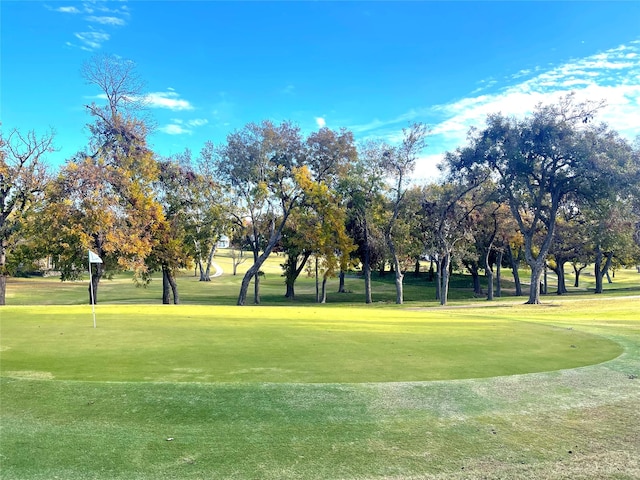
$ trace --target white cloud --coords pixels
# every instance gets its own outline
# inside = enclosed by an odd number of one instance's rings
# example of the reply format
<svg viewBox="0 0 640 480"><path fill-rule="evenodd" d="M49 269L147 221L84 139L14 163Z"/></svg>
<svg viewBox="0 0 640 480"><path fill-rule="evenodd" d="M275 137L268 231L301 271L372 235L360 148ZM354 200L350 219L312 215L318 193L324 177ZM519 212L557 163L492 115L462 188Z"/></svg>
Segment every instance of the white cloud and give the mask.
<svg viewBox="0 0 640 480"><path fill-rule="evenodd" d="M186 100L180 99L178 93L174 91L169 91L165 92L156 92L150 93L145 96L144 101L149 107L156 108L166 108L175 111L188 110L192 110L195 108Z"/></svg>
<svg viewBox="0 0 640 480"><path fill-rule="evenodd" d="M415 183L420 184L431 182L436 182L441 177L441 173L437 166L443 160L444 154L440 153L441 154L432 154L420 156L416 161L416 166L412 176Z"/></svg>
<svg viewBox="0 0 640 480"><path fill-rule="evenodd" d="M53 9L54 11L62 13L67 13L76 14L80 13L80 10L74 6L63 6L65 7L60 7Z"/></svg>
<svg viewBox="0 0 640 480"><path fill-rule="evenodd" d="M110 39L110 34L99 28L95 28L91 25L107 27L121 27L127 24L127 20L130 16L129 8L125 5L121 5L116 8L110 8L106 2L98 0L83 1L77 6L63 6L55 8L45 5L46 8L55 12L67 14L85 14L84 21L88 24L84 27L89 30L73 32L73 34L80 43L76 44L68 41L64 43L70 47L79 48L86 51L94 51L102 47L103 44Z"/></svg>
<svg viewBox="0 0 640 480"><path fill-rule="evenodd" d="M322 117L315 117L315 121L317 126L320 128L322 128L326 126L326 120Z"/></svg>
<svg viewBox="0 0 640 480"><path fill-rule="evenodd" d="M90 16L85 18L86 20L93 23L97 23L105 25L118 26L122 26L126 25L126 21L124 19L112 16Z"/></svg>
<svg viewBox="0 0 640 480"><path fill-rule="evenodd" d="M634 61L629 61L629 50L637 50L637 48L627 46L614 49L553 68L523 82L506 87L494 94L460 99L449 104L437 106L433 109L446 117L434 126L433 134L441 136L442 143L447 144L450 150L465 142L468 129L473 126L482 127L488 114L499 112L504 115L523 116L531 112L537 104L552 102L574 90L579 101L604 99L608 104L599 114L598 119L609 123L611 127L630 138L640 133L640 58Z"/></svg>
<svg viewBox="0 0 640 480"><path fill-rule="evenodd" d="M167 134L171 135L192 134L193 132L192 128L200 127L208 124L208 120L199 118L185 121L183 119L179 119L171 119L171 123L159 128L159 130Z"/></svg>
<svg viewBox="0 0 640 480"><path fill-rule="evenodd" d="M502 88L497 88L493 79L486 82L491 88L480 88L467 97L448 103L425 108L417 108L387 120L375 119L369 123L352 126L352 131L365 139L373 137L384 139L392 143L400 141L402 137L401 127L406 126L406 121L421 121L431 125L432 130L428 140L427 154L418 160L414 178L433 178L439 175L435 165L442 159L443 154L465 144L470 127L483 128L488 114L499 113L508 116L522 117L533 111L537 104L553 102L573 91L579 101L604 99L607 104L599 113L595 120L606 122L626 138L631 139L640 134L640 40L622 46L546 69L540 67L527 71L523 70L502 82Z"/></svg>
<svg viewBox="0 0 640 480"><path fill-rule="evenodd" d="M91 51L101 48L102 44L110 39L110 35L107 33L99 31L89 31L85 32L80 32L73 34L81 43L80 49Z"/></svg>
<svg viewBox="0 0 640 480"><path fill-rule="evenodd" d="M169 124L165 126L159 128L159 130L170 135L173 135L188 134L192 133L191 130L185 128L180 125L173 123L175 124Z"/></svg>
<svg viewBox="0 0 640 480"><path fill-rule="evenodd" d="M196 127L204 126L204 125L208 124L208 120L207 119L203 119L199 118L197 119L193 119L188 121L187 123L189 126Z"/></svg>

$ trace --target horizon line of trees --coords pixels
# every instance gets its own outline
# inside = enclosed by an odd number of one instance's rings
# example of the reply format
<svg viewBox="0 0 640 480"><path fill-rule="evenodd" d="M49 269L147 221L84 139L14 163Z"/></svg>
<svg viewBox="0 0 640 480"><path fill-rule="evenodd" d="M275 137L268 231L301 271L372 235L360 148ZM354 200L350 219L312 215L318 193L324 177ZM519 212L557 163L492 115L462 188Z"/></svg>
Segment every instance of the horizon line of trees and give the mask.
<svg viewBox="0 0 640 480"><path fill-rule="evenodd" d="M88 249L96 252L104 261L95 265L90 301L96 302L100 279L122 270L132 270L139 285L148 283L153 272L163 273L163 303L180 303L175 271L195 265L202 281L207 281L218 241L223 234L230 238L234 270L243 262L253 260L243 277L237 303L244 306L252 283L254 304L260 303L261 267L273 251L284 252L283 273L286 297L295 298L295 281L305 269L315 272L318 302L327 301L326 280L337 275L344 292L344 271L360 267L365 281L365 303L372 303L371 270L389 264L395 276L396 303L403 303L403 276L425 257L433 263L439 302L446 305L452 264L464 266L471 274L478 294L480 271L487 277L487 299L500 295L501 266L510 267L518 295L523 293L517 270L523 260L532 270L527 303L540 303L541 279L548 268L558 276L558 294L567 293L563 270L570 263L576 276L593 263L598 294L612 266L640 264L640 137L632 144L606 125L595 121L601 102L578 102L573 93L550 105L540 105L522 120L497 113L488 116L485 127L470 129L466 144L446 154L441 166L442 181L418 186L411 178L417 160L427 144L429 128L420 122L407 126L397 146L378 139L356 144L351 131L322 128L305 137L294 123L253 122L229 134L223 144L206 143L196 158L190 150L165 159L155 154L147 143L148 121L139 102L143 87L132 62L107 55L96 57L82 67L83 77L102 92L107 103L88 105L90 139L85 150L77 153L55 173L46 165L46 154L53 150L54 134L11 131L7 137L0 136L0 306L5 304L6 279L19 264L50 256L63 281L78 278L86 271Z"/></svg>

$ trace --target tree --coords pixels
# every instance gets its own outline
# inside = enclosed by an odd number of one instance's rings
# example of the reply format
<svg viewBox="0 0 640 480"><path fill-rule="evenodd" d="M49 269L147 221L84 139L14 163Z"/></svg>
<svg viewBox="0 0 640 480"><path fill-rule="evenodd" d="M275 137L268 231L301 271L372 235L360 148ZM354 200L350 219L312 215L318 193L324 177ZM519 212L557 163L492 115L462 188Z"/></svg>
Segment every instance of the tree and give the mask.
<svg viewBox="0 0 640 480"><path fill-rule="evenodd" d="M82 72L87 82L97 87L107 102L101 106L94 102L86 107L94 122L89 124L91 135L89 145L91 153L81 152L68 161L48 191L48 204L43 216L43 224L48 226L47 232L52 252L63 279L75 278L83 271L88 248L94 251L103 259L104 264L98 264L89 289L90 302L96 302L100 278L110 269L132 269L137 279L142 279L147 272L145 260L157 240L157 232L164 220L161 206L155 201L153 183L158 177L158 164L146 142L147 124L137 114L140 108L141 88L133 63L116 57L103 55L94 58L84 65Z"/></svg>
<svg viewBox="0 0 640 480"><path fill-rule="evenodd" d="M589 207L584 209L586 219L585 224L587 236L587 241L593 256L595 281L595 294L603 293L603 280L610 270L616 255L623 258L627 256L634 257L633 253L629 256L627 252L632 252L637 248L633 238L636 223L639 219L634 214L629 199L619 199L614 202L602 199L598 202L593 202Z"/></svg>
<svg viewBox="0 0 640 480"><path fill-rule="evenodd" d="M315 255L316 263L316 286L318 287L320 268L323 272L321 291L317 288L317 303L326 303L326 283L329 278L335 275L337 270L343 270L348 267L350 255L355 248L351 239L346 232L346 211L338 200L335 195L324 182L315 182L308 177L300 176L300 185L304 195L304 206L314 213L304 217L305 223L301 226L307 247L307 251Z"/></svg>
<svg viewBox="0 0 640 480"><path fill-rule="evenodd" d="M584 219L580 214L578 210L574 208L562 208L559 213L552 243L549 250L552 260L548 262L549 266L556 275L557 279L557 294L560 295L567 293L566 283L564 270L567 263L578 259L582 256L588 242L587 231ZM574 263L574 269L576 272L576 282L579 275L577 268L577 264Z"/></svg>
<svg viewBox="0 0 640 480"><path fill-rule="evenodd" d="M95 102L85 106L96 122L88 126L97 144L102 148L107 147L115 138L114 134L118 132L126 138L136 133L121 129L124 125L132 122L141 126L147 123L139 116L144 107L144 83L139 76L134 62L114 55L104 54L97 54L83 64L81 70L81 74L87 84L97 87L100 91L100 97L106 99L105 103L100 105Z"/></svg>
<svg viewBox="0 0 640 480"><path fill-rule="evenodd" d="M401 145L395 148L383 147L381 163L389 178L389 189L390 213L385 228L385 237L391 256L395 273L396 295L396 304L403 304L403 274L402 267L397 249L397 239L398 233L396 229L398 217L403 204L410 175L415 167L416 158L426 146L426 137L430 130L425 125L418 123L414 123L408 128L403 128L403 139Z"/></svg>
<svg viewBox="0 0 640 480"><path fill-rule="evenodd" d="M429 185L425 188L422 208L423 224L428 225L431 230L428 243L430 247L428 254L434 261L436 265L436 278L437 282L436 295L442 305L446 305L448 297L451 259L457 247L465 241L470 241L473 224L473 214L485 200L474 198L473 193L481 180L475 179L471 182L459 180L446 182L440 185L436 184ZM449 152L448 156L454 155Z"/></svg>
<svg viewBox="0 0 640 480"><path fill-rule="evenodd" d="M372 304L371 268L382 255L381 246L384 237L379 227L383 200L382 192L384 185L384 172L381 166L382 148L380 142L370 141L360 145L357 160L350 167L346 178L341 182L340 189L346 200L347 208L347 227L350 234L357 246L357 254L362 266L365 288L365 303Z"/></svg>
<svg viewBox="0 0 640 480"><path fill-rule="evenodd" d="M490 198L484 204L480 206L476 212L473 231L476 247L480 255L482 268L484 269L487 280L487 300L494 300L494 273L492 265L495 261L495 257L492 257L495 248L496 240L502 223L501 208L503 205ZM489 185L488 181L485 185ZM492 192L488 194L492 196Z"/></svg>
<svg viewBox="0 0 640 480"><path fill-rule="evenodd" d="M330 202L337 207L341 204L342 200L337 193L337 188L339 184L345 177L351 164L355 161L357 154L353 141L352 133L344 129L337 132L325 127L308 135L303 147L304 161L310 172L310 178L316 185L312 188L308 185L305 197L312 197L320 192L324 192L326 202ZM310 233L313 229L308 226L318 222L319 209L325 208L317 201L307 199L293 215L283 233L282 246L287 258L282 265L284 272L286 288L285 297L293 299L294 295L294 284L314 250L317 243ZM340 236L345 227L336 226L334 242L340 243ZM326 218L329 212L323 211L323 221L331 223L333 219ZM342 211L338 208L335 212Z"/></svg>
<svg viewBox="0 0 640 480"><path fill-rule="evenodd" d="M286 122L277 126L268 120L260 124L250 123L241 130L228 135L226 144L219 149L216 155L216 173L220 180L229 188L236 200L237 209L235 216L238 224L242 224L246 218L252 232L249 239L254 258L254 262L243 278L237 304L244 305L250 281L254 279L254 303L260 303L259 290L259 278L260 268L280 240L283 229L293 209L297 207L302 193L300 189L297 176L309 176L308 170L302 167L302 143L298 127ZM266 239L262 242L263 231L269 232Z"/></svg>
<svg viewBox="0 0 640 480"><path fill-rule="evenodd" d="M219 204L208 202L205 196L212 181L197 173L191 164L190 153L186 151L182 155L159 162L160 175L155 185L158 199L163 208L164 223L158 232L158 238L150 259L153 269L161 269L163 276L163 303L170 303L170 294L173 294L173 303L178 303L178 289L174 274L178 269L186 267L195 255L198 259L202 270L199 252L194 246L198 246L202 235L206 239L213 237L217 240L220 234L210 233L220 227ZM203 229L208 233L203 235Z"/></svg>
<svg viewBox="0 0 640 480"><path fill-rule="evenodd" d="M200 274L200 281L211 281L210 272L219 241L223 235L231 233L232 225L231 216L232 206L230 200L223 187L216 179L215 162L215 148L212 142L207 142L201 151L196 165L191 167L194 175L188 202L188 242L195 247L195 258ZM190 164L190 156L188 162L183 155L183 163Z"/></svg>
<svg viewBox="0 0 640 480"><path fill-rule="evenodd" d="M461 158L452 168L463 168L473 164L485 166L493 171L524 239L524 256L532 271L528 303L533 304L540 303L540 281L552 241L559 208L568 199L578 200L588 196L596 198L605 194L611 164L620 150L607 141L602 141L612 134L605 126L591 126L590 122L601 105L590 102L577 103L573 95L568 95L555 104L547 105L538 105L533 113L524 119L507 118L499 114L489 115L486 128L471 134L470 144L473 154Z"/></svg>
<svg viewBox="0 0 640 480"><path fill-rule="evenodd" d="M7 256L15 245L18 237L16 236L26 215L44 188L48 180L48 174L45 162L45 155L53 150L53 131L39 137L35 132L31 131L25 135L14 128L5 141L0 131L0 306L5 305L6 294L7 268Z"/></svg>

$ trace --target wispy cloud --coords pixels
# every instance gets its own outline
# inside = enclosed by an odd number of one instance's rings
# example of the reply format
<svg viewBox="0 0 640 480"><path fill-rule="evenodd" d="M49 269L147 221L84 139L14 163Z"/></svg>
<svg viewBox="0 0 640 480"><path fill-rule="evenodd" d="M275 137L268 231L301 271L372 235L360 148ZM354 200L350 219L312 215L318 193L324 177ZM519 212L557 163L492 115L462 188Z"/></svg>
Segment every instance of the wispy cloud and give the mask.
<svg viewBox="0 0 640 480"><path fill-rule="evenodd" d="M92 23L96 23L104 25L118 26L122 26L126 25L126 21L122 18L111 16L89 16L85 19Z"/></svg>
<svg viewBox="0 0 640 480"><path fill-rule="evenodd" d="M73 34L81 43L80 48L84 50L91 51L100 48L103 43L109 40L110 36L108 33L97 31L89 31L85 32L78 32Z"/></svg>
<svg viewBox="0 0 640 480"><path fill-rule="evenodd" d="M189 110L193 110L194 108L189 101L179 98L180 96L176 91L171 90L166 92L155 92L147 94L144 99L144 103L151 108L166 108L174 111Z"/></svg>
<svg viewBox="0 0 640 480"><path fill-rule="evenodd" d="M124 0L115 4L98 0L82 2L79 6L67 6L55 7L45 6L50 10L61 14L84 15L81 20L85 23L77 29L73 34L75 41L67 41L66 45L70 47L79 48L86 51L94 51L100 49L111 37L108 28L119 27L126 26L130 17L130 11Z"/></svg>
<svg viewBox="0 0 640 480"><path fill-rule="evenodd" d="M418 161L416 176L429 178L438 176L436 165L442 158L444 153L464 144L470 127L483 127L488 114L499 113L509 116L521 117L532 112L538 103L550 103L573 91L579 100L605 100L607 104L599 113L597 120L605 121L622 135L630 139L640 134L640 41L635 41L609 50L552 67L520 71L510 77L496 82L494 78L486 82L486 88L477 89L468 96L448 103L425 108L417 108L387 120L376 119L368 123L351 127L361 138L378 137L392 142L401 139L401 127L405 127L408 121L420 121L432 125L432 131L428 140L430 153Z"/></svg>
<svg viewBox="0 0 640 480"><path fill-rule="evenodd" d="M434 126L433 134L441 136L442 143L451 148L463 143L470 127L483 125L487 114L496 112L521 117L531 112L538 103L550 103L573 90L579 100L606 100L607 106L600 112L599 119L608 123L622 134L631 138L640 133L640 61L639 48L634 44L629 44L555 67L537 74L527 80L504 87L495 93L461 99L451 103L434 107L434 113L439 113L444 118Z"/></svg>
<svg viewBox="0 0 640 480"><path fill-rule="evenodd" d="M208 120L207 119L197 118L199 119L196 119L188 120L186 124L192 127L199 127L208 124Z"/></svg>
<svg viewBox="0 0 640 480"><path fill-rule="evenodd" d="M191 131L181 125L175 124L169 124L159 128L159 132L160 131L170 135L176 135L187 134L191 133Z"/></svg>
<svg viewBox="0 0 640 480"><path fill-rule="evenodd" d="M172 135L192 134L195 128L201 127L208 124L208 120L201 118L197 118L184 121L186 120L178 119L172 119L171 123L159 128L160 131L167 134Z"/></svg>
<svg viewBox="0 0 640 480"><path fill-rule="evenodd" d="M81 10L74 6L63 6L61 7L54 8L48 7L53 11L63 13L77 14L81 13Z"/></svg>
<svg viewBox="0 0 640 480"><path fill-rule="evenodd" d="M317 126L320 128L322 128L326 126L326 122L325 118L321 117L315 117L315 121Z"/></svg>

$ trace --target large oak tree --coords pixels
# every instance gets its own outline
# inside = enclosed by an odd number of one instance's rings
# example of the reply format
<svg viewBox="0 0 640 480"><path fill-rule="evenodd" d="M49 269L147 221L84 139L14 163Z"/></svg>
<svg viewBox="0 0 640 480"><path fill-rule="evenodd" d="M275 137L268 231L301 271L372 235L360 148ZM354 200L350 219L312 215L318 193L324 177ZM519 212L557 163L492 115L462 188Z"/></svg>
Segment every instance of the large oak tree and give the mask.
<svg viewBox="0 0 640 480"><path fill-rule="evenodd" d="M488 116L486 128L470 134L470 145L463 150L464 154L451 158L450 169L463 171L473 166L482 166L492 171L524 238L524 256L532 271L528 303L540 303L540 281L553 238L558 212L566 200L578 201L591 200L607 195L618 177L614 165L628 161L619 155L629 156L629 150L623 147L624 142L604 126L591 124L592 120L600 105L591 103L578 103L573 95L568 95L554 104L537 106L532 114L522 119L495 114Z"/></svg>

